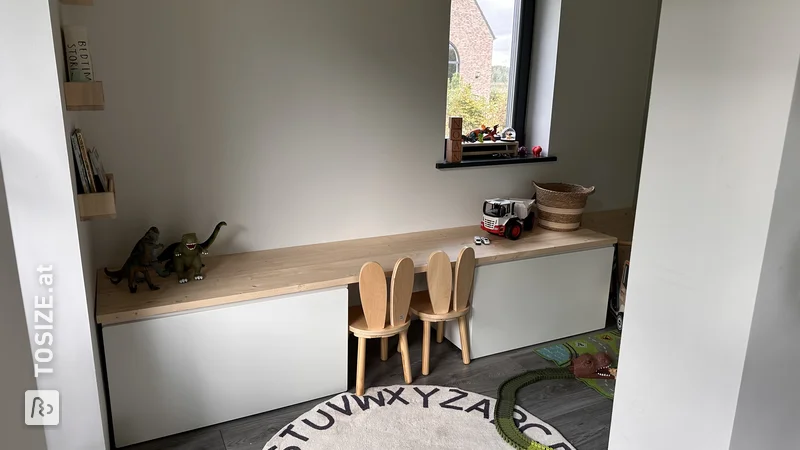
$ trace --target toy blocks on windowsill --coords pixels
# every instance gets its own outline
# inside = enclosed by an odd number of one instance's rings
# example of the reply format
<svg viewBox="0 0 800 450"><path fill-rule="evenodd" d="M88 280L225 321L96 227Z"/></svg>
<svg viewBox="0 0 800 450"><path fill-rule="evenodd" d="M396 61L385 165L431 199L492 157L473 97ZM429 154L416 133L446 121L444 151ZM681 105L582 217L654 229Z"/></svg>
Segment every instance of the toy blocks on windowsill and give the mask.
<svg viewBox="0 0 800 450"><path fill-rule="evenodd" d="M450 163L461 162L462 158L462 133L463 121L461 117L450 117L450 135L447 142L446 153L446 162Z"/></svg>

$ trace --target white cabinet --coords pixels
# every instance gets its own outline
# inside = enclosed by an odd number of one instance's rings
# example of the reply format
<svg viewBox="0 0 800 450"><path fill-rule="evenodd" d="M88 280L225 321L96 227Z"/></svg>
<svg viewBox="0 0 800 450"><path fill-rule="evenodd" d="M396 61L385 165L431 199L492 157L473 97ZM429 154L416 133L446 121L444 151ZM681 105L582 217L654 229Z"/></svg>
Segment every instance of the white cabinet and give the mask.
<svg viewBox="0 0 800 450"><path fill-rule="evenodd" d="M605 328L613 253L613 247L609 247L481 266L476 269L470 320L470 339L472 358L477 358L595 330ZM446 338L461 348L458 327L449 325L446 329Z"/></svg>
<svg viewBox="0 0 800 450"><path fill-rule="evenodd" d="M104 327L103 334L107 374L116 447L120 447L275 409L334 394L347 390L347 287L277 297Z"/></svg>

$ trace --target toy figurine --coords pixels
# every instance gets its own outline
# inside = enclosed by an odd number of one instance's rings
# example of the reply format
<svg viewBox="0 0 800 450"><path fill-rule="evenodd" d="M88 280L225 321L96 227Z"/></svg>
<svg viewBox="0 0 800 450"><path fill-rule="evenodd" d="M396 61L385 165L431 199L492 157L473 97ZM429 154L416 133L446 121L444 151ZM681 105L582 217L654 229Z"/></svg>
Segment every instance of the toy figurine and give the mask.
<svg viewBox="0 0 800 450"><path fill-rule="evenodd" d="M137 274L142 273L148 286L152 290L158 290L160 287L153 283L148 270L151 265L154 252L164 246L158 242L160 234L158 228L152 226L141 239L136 244L122 268L120 270L112 272L105 268L104 273L111 278L111 282L116 285L124 278L128 278L128 285L130 293L136 293L137 289Z"/></svg>
<svg viewBox="0 0 800 450"><path fill-rule="evenodd" d="M527 151L526 147L519 147L518 152L518 156L522 158L527 157Z"/></svg>
<svg viewBox="0 0 800 450"><path fill-rule="evenodd" d="M478 135L481 134L480 130L475 130L471 131L468 135L462 135L462 141L465 142L473 143L478 142Z"/></svg>
<svg viewBox="0 0 800 450"><path fill-rule="evenodd" d="M174 272L178 273L179 283L183 284L188 282L191 275L196 280L202 280L204 277L201 272L203 266L201 256L208 255L208 250L215 240L222 226L228 225L224 221L217 224L213 233L204 243L197 243L197 237L195 233L187 233L182 236L181 242L171 244L158 257L159 262L166 262L165 267L167 274Z"/></svg>
<svg viewBox="0 0 800 450"><path fill-rule="evenodd" d="M491 142L496 142L498 139L497 133L497 129L499 125L495 125L491 128L484 128L485 139L487 137L493 141Z"/></svg>
<svg viewBox="0 0 800 450"><path fill-rule="evenodd" d="M481 128L477 128L472 130L468 135L462 136L463 141L472 143L479 142L483 143L486 138L487 137L491 138L493 142L496 141L497 129L498 125L495 125L493 129L487 128L486 125L481 125Z"/></svg>
<svg viewBox="0 0 800 450"><path fill-rule="evenodd" d="M536 146L532 148L532 152L533 156L537 158L540 157L543 150L541 146Z"/></svg>
<svg viewBox="0 0 800 450"><path fill-rule="evenodd" d="M500 140L507 142L512 142L516 141L516 133L514 129L510 127L507 127L502 131Z"/></svg>

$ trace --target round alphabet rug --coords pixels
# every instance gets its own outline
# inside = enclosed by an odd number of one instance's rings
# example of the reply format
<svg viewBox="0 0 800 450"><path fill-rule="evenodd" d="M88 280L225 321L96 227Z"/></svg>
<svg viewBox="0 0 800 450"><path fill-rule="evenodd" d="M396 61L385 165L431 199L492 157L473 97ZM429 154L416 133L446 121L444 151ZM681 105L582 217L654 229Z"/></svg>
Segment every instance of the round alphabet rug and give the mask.
<svg viewBox="0 0 800 450"><path fill-rule="evenodd" d="M317 405L278 432L265 446L263 450L329 450L372 449L389 450L448 449L459 450L476 449L487 450L512 448L498 435L493 420L495 399L459 389L437 386L398 386L369 388L362 397L349 393L341 394ZM557 430L518 406L515 411L515 418L521 430L531 438L556 450L576 450Z"/></svg>

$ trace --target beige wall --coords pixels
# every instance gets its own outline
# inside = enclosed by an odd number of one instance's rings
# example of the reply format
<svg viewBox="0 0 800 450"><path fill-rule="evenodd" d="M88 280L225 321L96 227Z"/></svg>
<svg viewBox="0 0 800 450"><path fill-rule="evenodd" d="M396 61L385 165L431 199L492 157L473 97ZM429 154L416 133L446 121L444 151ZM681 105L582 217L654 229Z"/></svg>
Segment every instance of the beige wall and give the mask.
<svg viewBox="0 0 800 450"><path fill-rule="evenodd" d="M450 19L450 41L457 49L460 60L459 73L463 81L471 84L473 93L476 95L488 98L491 88L492 60L494 37L475 0L452 0Z"/></svg>
<svg viewBox="0 0 800 450"><path fill-rule="evenodd" d="M659 4L659 0L562 0L553 100L548 153L558 156L563 174L581 174L580 182L592 184L605 191L604 199L594 199L597 209L613 209L619 205L633 205L644 131L644 115L647 107L649 78L652 67L654 44Z"/></svg>
<svg viewBox="0 0 800 450"><path fill-rule="evenodd" d="M443 155L441 124L446 102L446 85L449 0L383 2L348 0L348 7L329 8L324 0L298 0L285 4L282 15L303 18L305 27L290 21L273 21L274 8L262 0L240 0L233 9L213 0L139 0L135 2L96 2L92 8L64 8L65 22L88 24L97 77L105 82L106 110L79 116L88 141L100 149L106 168L116 175L118 218L91 223L96 265L121 265L138 238L153 224L161 228L163 241L177 240L182 233L193 231L205 237L220 219L229 223L211 250L216 254L248 251L475 224L479 223L484 198L532 195L531 180L568 181L598 186L587 207L594 210L623 208L632 205L638 147L618 143L640 140L644 98L621 96L612 109L606 99L590 98L587 103L571 101L557 115L563 124L571 115L582 118L568 131L596 144L575 147L561 138L557 163L439 171L433 166ZM604 108L608 115L623 107L629 116L638 107L638 124L615 128L618 140L606 141L604 129L582 114L585 109ZM630 47L618 45L621 37L586 46L570 45L576 57L591 50L615 61L632 58ZM598 93L638 82L624 65L611 65L592 85ZM618 28L637 30L654 10L636 9L626 20L616 19ZM633 166L598 161L598 157L631 158ZM653 29L621 35L626 38L652 39ZM591 22L598 12L591 8L585 15L571 11L581 23ZM632 7L608 1L611 16ZM649 53L634 55L647 73ZM572 63L564 73L583 71L585 67ZM573 39L581 38L578 27L572 30Z"/></svg>

